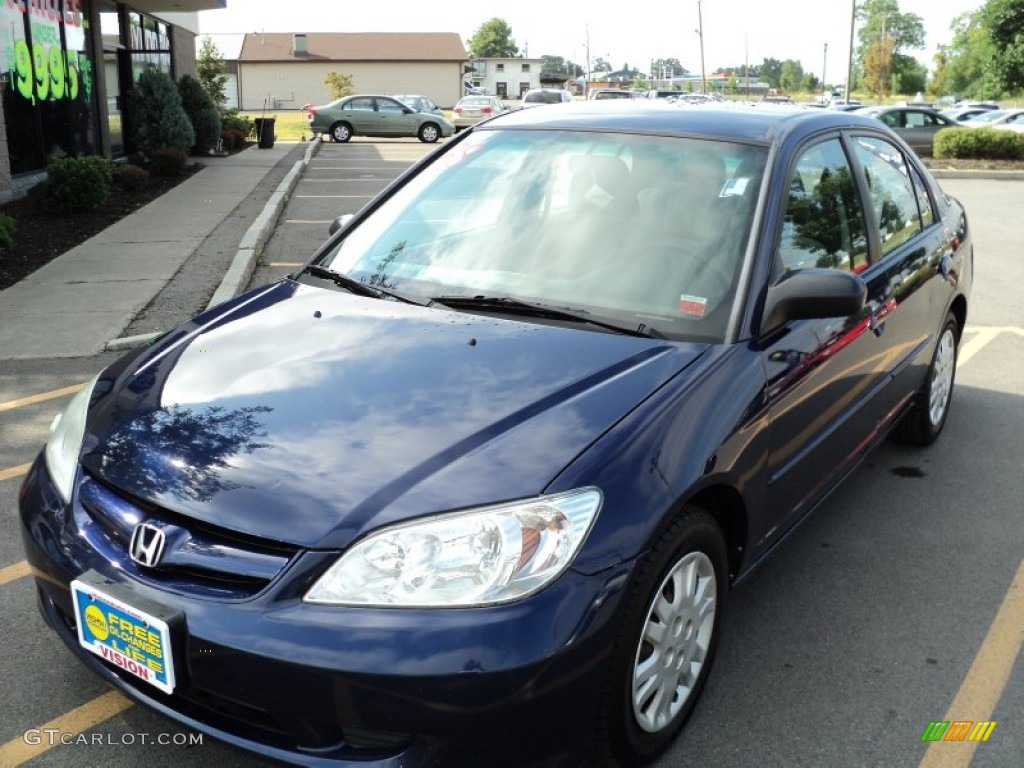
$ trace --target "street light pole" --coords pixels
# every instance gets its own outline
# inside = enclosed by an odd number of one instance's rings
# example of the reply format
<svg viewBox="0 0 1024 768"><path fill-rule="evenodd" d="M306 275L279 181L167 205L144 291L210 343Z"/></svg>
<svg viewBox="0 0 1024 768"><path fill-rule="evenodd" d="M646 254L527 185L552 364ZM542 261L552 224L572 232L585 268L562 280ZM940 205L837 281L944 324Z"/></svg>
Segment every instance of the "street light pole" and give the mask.
<svg viewBox="0 0 1024 768"><path fill-rule="evenodd" d="M828 44L826 41L824 44L823 68L822 73L822 86L823 102L827 91L826 78L827 56Z"/></svg>
<svg viewBox="0 0 1024 768"><path fill-rule="evenodd" d="M701 68L702 74L702 93L706 93L706 76L704 52L702 16L701 6L702 0L697 0L698 8L698 18L699 24L698 33L700 41Z"/></svg>
<svg viewBox="0 0 1024 768"><path fill-rule="evenodd" d="M851 98L852 88L852 67L855 23L856 13L856 0L852 0L851 5L850 43L849 47L848 64L845 93L845 100L848 105Z"/></svg>

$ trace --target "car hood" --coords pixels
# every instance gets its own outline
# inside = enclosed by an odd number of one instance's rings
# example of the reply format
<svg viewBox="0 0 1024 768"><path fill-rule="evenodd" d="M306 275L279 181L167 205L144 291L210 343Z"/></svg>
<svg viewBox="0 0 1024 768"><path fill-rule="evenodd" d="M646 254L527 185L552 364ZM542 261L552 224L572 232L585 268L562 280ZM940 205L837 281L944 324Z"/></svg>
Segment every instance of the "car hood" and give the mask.
<svg viewBox="0 0 1024 768"><path fill-rule="evenodd" d="M706 345L676 343L482 316L370 298L285 281L227 303L195 319L138 356L111 381L101 378L88 424L81 463L88 472L137 499L231 531L308 547L341 547L373 527L423 514L538 494L569 463L641 401L701 354Z"/></svg>

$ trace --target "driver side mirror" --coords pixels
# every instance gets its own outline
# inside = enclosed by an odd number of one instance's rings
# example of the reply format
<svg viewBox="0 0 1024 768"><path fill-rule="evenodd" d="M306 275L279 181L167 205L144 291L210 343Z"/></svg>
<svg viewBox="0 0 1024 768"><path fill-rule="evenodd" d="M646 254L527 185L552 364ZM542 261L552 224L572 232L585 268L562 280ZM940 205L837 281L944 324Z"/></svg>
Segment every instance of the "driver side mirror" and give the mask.
<svg viewBox="0 0 1024 768"><path fill-rule="evenodd" d="M329 235L333 235L339 230L348 225L349 222L354 218L354 214L344 214L334 218L329 226Z"/></svg>
<svg viewBox="0 0 1024 768"><path fill-rule="evenodd" d="M767 335L792 320L822 318L847 317L862 310L866 301L867 287L861 277L846 270L810 268L796 270L786 274L777 282L768 288L760 329L761 335Z"/></svg>

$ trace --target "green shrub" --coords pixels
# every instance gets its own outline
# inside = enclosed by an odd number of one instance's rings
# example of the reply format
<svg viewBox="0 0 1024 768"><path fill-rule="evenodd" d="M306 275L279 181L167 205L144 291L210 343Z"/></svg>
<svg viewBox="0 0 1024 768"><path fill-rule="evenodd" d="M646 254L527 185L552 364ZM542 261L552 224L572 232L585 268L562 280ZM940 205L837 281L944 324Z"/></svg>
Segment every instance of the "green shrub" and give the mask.
<svg viewBox="0 0 1024 768"><path fill-rule="evenodd" d="M109 197L116 167L115 163L105 158L96 156L58 158L51 161L46 168L49 179L48 196L57 206L66 211L78 211L95 209L104 203Z"/></svg>
<svg viewBox="0 0 1024 768"><path fill-rule="evenodd" d="M226 130L231 129L240 131L245 138L255 138L255 124L252 119L244 115L239 114L237 110L227 110L221 114L222 129Z"/></svg>
<svg viewBox="0 0 1024 768"><path fill-rule="evenodd" d="M182 101L174 82L169 75L152 68L147 68L141 72L132 94L132 110L135 120L135 140L139 148L148 155L166 147L175 147L187 152L195 143L195 133L182 105Z"/></svg>
<svg viewBox="0 0 1024 768"><path fill-rule="evenodd" d="M131 192L136 192L144 188L149 178L149 173L144 169L136 165L119 165L115 179L117 184L122 188Z"/></svg>
<svg viewBox="0 0 1024 768"><path fill-rule="evenodd" d="M191 149L193 155L205 155L215 148L222 129L220 115L210 95L198 81L189 75L185 75L178 81L178 89L184 109L191 123L195 136L195 142Z"/></svg>
<svg viewBox="0 0 1024 768"><path fill-rule="evenodd" d="M187 162L187 156L185 151L178 147L165 147L151 153L150 164L153 174L165 177L176 177L181 175Z"/></svg>
<svg viewBox="0 0 1024 768"><path fill-rule="evenodd" d="M0 212L0 251L8 251L12 249L14 244L14 233L16 229L16 220L8 214Z"/></svg>
<svg viewBox="0 0 1024 768"><path fill-rule="evenodd" d="M985 127L981 128L948 128L938 131L934 138L934 155L939 158L976 159L1024 159L1024 134L1013 131Z"/></svg>

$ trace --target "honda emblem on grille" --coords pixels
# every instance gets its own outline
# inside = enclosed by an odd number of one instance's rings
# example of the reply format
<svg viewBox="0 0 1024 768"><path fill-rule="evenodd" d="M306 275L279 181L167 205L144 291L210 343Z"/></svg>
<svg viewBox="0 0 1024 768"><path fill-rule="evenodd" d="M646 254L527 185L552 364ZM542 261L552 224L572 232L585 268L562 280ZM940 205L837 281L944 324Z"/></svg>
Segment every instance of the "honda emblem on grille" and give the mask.
<svg viewBox="0 0 1024 768"><path fill-rule="evenodd" d="M131 559L140 565L147 567L156 567L159 563L164 551L166 540L163 530L149 523L144 522L135 526L131 538L129 551Z"/></svg>

